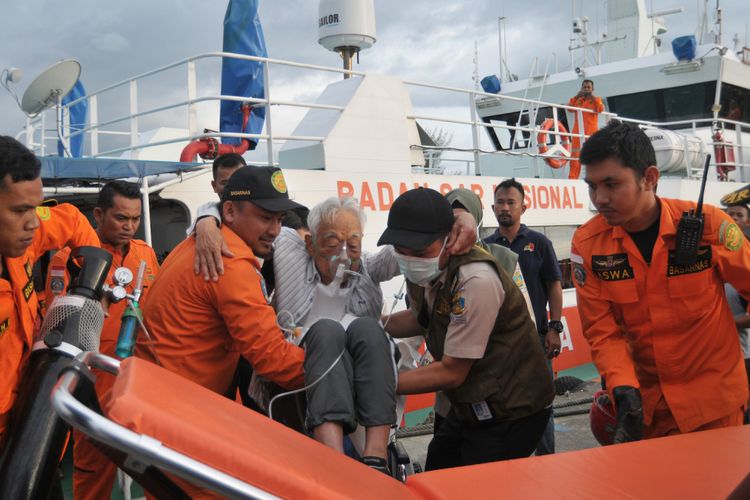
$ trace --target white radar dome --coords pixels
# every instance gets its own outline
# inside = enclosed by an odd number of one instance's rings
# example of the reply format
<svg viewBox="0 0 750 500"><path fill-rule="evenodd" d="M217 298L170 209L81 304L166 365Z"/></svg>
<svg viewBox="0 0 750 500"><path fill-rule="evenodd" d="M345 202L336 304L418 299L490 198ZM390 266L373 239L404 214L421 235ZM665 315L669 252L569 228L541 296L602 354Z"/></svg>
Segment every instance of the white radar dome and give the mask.
<svg viewBox="0 0 750 500"><path fill-rule="evenodd" d="M376 42L374 6L373 0L321 0L319 4L318 31L319 43L326 49L339 52L342 47L353 48L357 51L369 48Z"/></svg>

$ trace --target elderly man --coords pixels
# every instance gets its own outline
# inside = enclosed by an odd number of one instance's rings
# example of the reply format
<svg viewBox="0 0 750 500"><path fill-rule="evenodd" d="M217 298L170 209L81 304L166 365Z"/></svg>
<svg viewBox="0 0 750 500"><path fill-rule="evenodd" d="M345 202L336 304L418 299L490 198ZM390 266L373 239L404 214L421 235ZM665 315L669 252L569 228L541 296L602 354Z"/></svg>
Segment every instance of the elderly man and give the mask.
<svg viewBox="0 0 750 500"><path fill-rule="evenodd" d="M275 290L273 302L282 325L291 328L301 325L323 329L332 334L306 340L305 372L308 380L313 381L331 366L331 371L320 384L308 390L307 427L311 429L315 438L333 448L343 451L343 435L354 430L358 422L367 428L363 462L377 469L386 471L385 458L389 428L395 421L395 370L390 345L377 321L382 311L383 301L380 283L400 274L390 247L374 255L361 254L364 215L355 199L333 197L314 207L308 217L309 234L304 237L290 228L283 228L275 242L274 259ZM452 246L464 253L473 243L476 233L476 224L467 212L459 216L453 226ZM197 233L218 231L214 223L198 225ZM310 355L312 342L315 346L315 356ZM343 362L334 363L340 354Z"/></svg>

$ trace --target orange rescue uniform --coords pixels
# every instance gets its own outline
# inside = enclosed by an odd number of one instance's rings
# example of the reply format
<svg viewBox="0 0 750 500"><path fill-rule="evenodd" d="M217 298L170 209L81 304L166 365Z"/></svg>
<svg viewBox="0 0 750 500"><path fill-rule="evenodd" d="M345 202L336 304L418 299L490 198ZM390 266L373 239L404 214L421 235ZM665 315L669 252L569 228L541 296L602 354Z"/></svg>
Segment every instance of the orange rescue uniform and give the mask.
<svg viewBox="0 0 750 500"><path fill-rule="evenodd" d="M581 112L584 127L583 134L589 136L598 130L598 114L604 111L605 107L601 98L596 96L586 97L579 97L575 96L569 100L568 105L574 107L592 110L596 113ZM580 164L579 159L582 142L580 137L573 136L572 139L572 147L569 174L569 179L578 179L580 174ZM575 118L574 125L571 134L580 134L579 120L578 116L579 112L575 111Z"/></svg>
<svg viewBox="0 0 750 500"><path fill-rule="evenodd" d="M9 417L38 326L39 305L32 277L32 268L37 259L49 250L56 250L69 245L75 248L82 246L99 246L99 239L85 216L75 207L69 204L62 204L56 207L37 207L37 214L40 224L31 244L22 256L14 258L3 258L4 275L0 280L0 444L2 444Z"/></svg>
<svg viewBox="0 0 750 500"><path fill-rule="evenodd" d="M234 257L224 257L225 272L217 282L207 281L193 272L195 241L191 236L178 245L169 255L152 287L149 299L143 306L144 320L154 342L150 347L140 336L136 348L136 356L159 362L166 368L218 393L226 395L232 387L232 381L240 356L245 357L251 364L255 373L286 388L302 387L304 353L302 349L287 342L277 324L275 313L268 300L258 261L249 247L236 233L224 225L221 232Z"/></svg>
<svg viewBox="0 0 750 500"><path fill-rule="evenodd" d="M723 283L730 282L745 297L750 297L750 248L739 229L726 214L713 206L704 206L705 226L696 264L683 267L674 262L673 252L679 220L683 212L695 207L693 202L660 198L659 233L654 246L651 264L647 264L632 239L622 227L608 225L600 214L578 229L573 237L572 250L579 313L595 364L610 390L618 386L632 386L640 389L643 399L645 437L652 437L738 424L748 397L747 381L733 317L725 297Z"/></svg>
<svg viewBox="0 0 750 500"><path fill-rule="evenodd" d="M109 498L116 478L117 467L94 446L86 436L74 430L74 457L73 490L75 500ZM134 279L126 288L129 294L133 293L141 260L146 262L141 301L142 305L159 268L154 250L142 240L131 240L127 253L123 253L106 244L101 245L114 256L108 278L106 283L113 284L112 275L117 268L126 267L132 271ZM66 265L70 252L67 248L55 253L50 262L45 292L47 306L51 304L55 296L64 294L68 284ZM99 351L114 358L121 322L121 317L127 306L126 300L109 306L109 317L105 318L101 334ZM108 373L96 369L96 392L100 400L112 387L115 377Z"/></svg>

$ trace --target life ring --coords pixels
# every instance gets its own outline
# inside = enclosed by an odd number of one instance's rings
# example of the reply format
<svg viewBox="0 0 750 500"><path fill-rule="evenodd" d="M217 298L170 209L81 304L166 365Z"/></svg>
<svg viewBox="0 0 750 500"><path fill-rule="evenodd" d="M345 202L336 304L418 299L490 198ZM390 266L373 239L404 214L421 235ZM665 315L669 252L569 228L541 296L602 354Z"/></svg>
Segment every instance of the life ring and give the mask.
<svg viewBox="0 0 750 500"><path fill-rule="evenodd" d="M548 131L554 130L555 120L548 118L541 124L541 130L537 136L538 150L540 154L551 153L559 153L569 158L571 151L571 141L569 136L565 135L559 136L560 140L551 147L547 145L547 141ZM545 162L551 167L555 169L561 168L568 162L568 158L561 158L545 157ZM561 122L557 120L557 131L568 134L568 132Z"/></svg>

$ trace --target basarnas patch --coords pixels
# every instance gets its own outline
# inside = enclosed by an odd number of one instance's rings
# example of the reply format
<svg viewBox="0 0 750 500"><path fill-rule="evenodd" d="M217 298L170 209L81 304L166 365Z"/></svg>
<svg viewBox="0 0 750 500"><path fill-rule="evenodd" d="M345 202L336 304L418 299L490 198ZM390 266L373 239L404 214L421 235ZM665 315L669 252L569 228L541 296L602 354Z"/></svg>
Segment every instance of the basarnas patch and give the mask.
<svg viewBox="0 0 750 500"><path fill-rule="evenodd" d="M701 246L698 250L696 262L686 266L677 264L676 261L674 252L669 252L668 257L668 262L666 276L670 277L701 272L710 269L712 264L712 251L710 246Z"/></svg>
<svg viewBox="0 0 750 500"><path fill-rule="evenodd" d="M597 277L604 281L618 281L632 279L634 278L634 272L629 263L629 259L627 253L617 253L619 254L601 255L592 255L591 260L591 266L592 270Z"/></svg>

